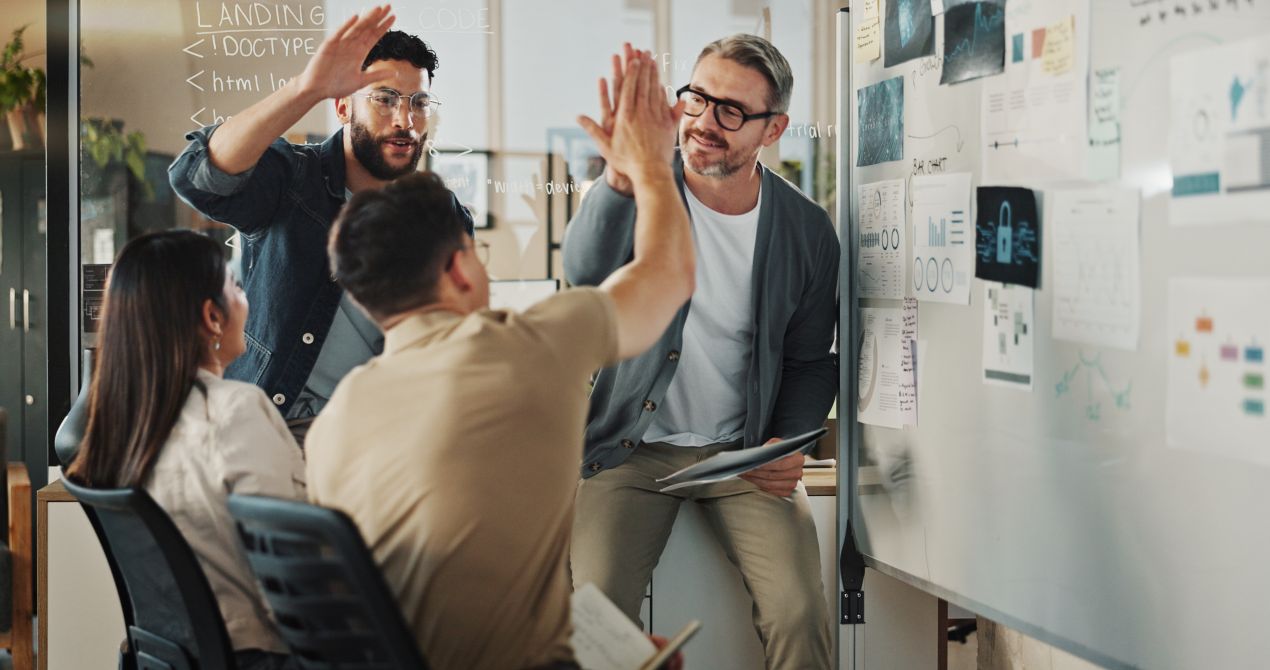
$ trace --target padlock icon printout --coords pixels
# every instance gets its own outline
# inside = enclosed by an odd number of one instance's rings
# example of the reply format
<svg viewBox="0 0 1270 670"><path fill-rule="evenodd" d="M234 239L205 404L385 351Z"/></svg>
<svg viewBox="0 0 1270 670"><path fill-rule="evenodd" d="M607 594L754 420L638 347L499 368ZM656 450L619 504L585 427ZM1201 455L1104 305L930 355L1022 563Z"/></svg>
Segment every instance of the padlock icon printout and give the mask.
<svg viewBox="0 0 1270 670"><path fill-rule="evenodd" d="M1010 265L1013 261L1012 228L1012 211L1009 201L1002 202L999 214L997 233L997 255L996 262Z"/></svg>

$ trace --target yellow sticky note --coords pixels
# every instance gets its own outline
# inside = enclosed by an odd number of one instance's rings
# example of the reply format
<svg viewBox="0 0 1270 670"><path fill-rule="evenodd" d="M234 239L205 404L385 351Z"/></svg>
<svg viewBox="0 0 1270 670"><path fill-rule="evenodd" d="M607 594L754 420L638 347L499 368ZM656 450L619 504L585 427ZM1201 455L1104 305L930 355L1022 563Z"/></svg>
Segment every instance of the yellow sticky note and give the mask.
<svg viewBox="0 0 1270 670"><path fill-rule="evenodd" d="M1046 28L1042 56L1042 66L1045 73L1052 75L1062 75L1073 69L1075 54L1075 34L1074 17L1070 16L1065 19Z"/></svg>
<svg viewBox="0 0 1270 670"><path fill-rule="evenodd" d="M878 59L881 54L880 16L879 7L880 0L862 0L862 13L855 34L855 62L870 62Z"/></svg>

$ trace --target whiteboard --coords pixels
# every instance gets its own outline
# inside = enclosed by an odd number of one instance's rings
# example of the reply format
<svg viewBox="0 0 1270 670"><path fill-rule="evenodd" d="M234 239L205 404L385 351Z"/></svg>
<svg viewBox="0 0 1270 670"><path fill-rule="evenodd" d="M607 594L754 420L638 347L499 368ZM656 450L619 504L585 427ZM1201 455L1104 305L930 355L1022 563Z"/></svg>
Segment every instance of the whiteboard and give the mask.
<svg viewBox="0 0 1270 670"><path fill-rule="evenodd" d="M1052 174L1011 180L1010 174L984 180L984 79L940 86L940 57L925 57L885 69L882 60L855 64L840 26L839 120L852 129L850 145L839 150L840 208L851 223L844 241L841 320L850 342L859 341L859 308L901 306L897 300L857 300L853 278L859 210L855 186L930 171L971 173L974 186L1022 186L1036 189L1041 221L1040 287L1034 294L1034 365L1031 391L983 383L984 281L972 279L969 305L919 303L918 424L902 430L858 425L844 433L844 462L855 465L841 510L870 566L1087 659L1111 667L1188 668L1263 668L1270 655L1270 524L1270 467L1250 454L1270 452L1270 444L1170 447L1169 365L1178 345L1170 320L1170 288L1180 280L1235 279L1235 287L1270 278L1270 212L1234 223L1180 226L1171 221L1174 179L1169 138L1177 110L1169 83L1175 57L1270 34L1270 3L1263 0L1091 0L1086 30L1090 71L1117 69L1120 89L1119 173L1104 182ZM1055 339L1054 192L1095 185L1140 190L1139 333L1134 351ZM857 89L901 76L905 95L903 160L856 168ZM856 350L844 346L841 412L854 420ZM1006 7L1007 58L1011 58L1013 13L1038 9L1039 0L1009 0ZM935 17L936 55L943 52L943 17ZM1270 311L1270 303L1243 305L1253 317ZM861 1L839 21L859 24ZM910 221L906 251L916 237Z"/></svg>

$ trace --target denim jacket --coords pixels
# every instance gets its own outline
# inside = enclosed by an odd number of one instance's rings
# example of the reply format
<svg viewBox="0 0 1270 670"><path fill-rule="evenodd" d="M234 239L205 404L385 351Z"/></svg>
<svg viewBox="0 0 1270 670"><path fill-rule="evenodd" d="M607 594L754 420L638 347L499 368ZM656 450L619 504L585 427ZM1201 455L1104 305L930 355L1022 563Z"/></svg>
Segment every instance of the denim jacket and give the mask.
<svg viewBox="0 0 1270 670"><path fill-rule="evenodd" d="M345 201L346 173L342 128L320 144L295 145L278 138L264 153L256 165L239 175L229 175L211 164L207 146L218 124L189 133L190 144L168 169L172 188L186 203L210 219L235 227L241 234L243 284L251 306L246 324L246 352L226 369L225 377L260 385L284 417L303 388L323 346L343 293L331 275L326 248L329 229ZM471 235L472 219L455 197L453 205Z"/></svg>

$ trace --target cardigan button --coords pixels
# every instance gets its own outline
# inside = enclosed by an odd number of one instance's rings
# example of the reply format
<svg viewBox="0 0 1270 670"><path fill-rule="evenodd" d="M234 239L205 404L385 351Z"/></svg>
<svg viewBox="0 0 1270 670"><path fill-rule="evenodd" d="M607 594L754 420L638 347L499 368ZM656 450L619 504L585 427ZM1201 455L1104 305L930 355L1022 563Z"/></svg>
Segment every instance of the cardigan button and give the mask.
<svg viewBox="0 0 1270 670"><path fill-rule="evenodd" d="M312 344L315 340L315 339L312 333L307 333L307 332L302 335L302 342L305 344Z"/></svg>
<svg viewBox="0 0 1270 670"><path fill-rule="evenodd" d="M652 412L656 410L656 403L651 400L644 400L643 407L644 411L648 412Z"/></svg>
<svg viewBox="0 0 1270 670"><path fill-rule="evenodd" d="M680 351L671 351L668 355L668 360L672 362L679 360L680 356Z"/></svg>
<svg viewBox="0 0 1270 670"><path fill-rule="evenodd" d="M589 469L593 472L598 472L602 467L601 463L597 462L594 462L589 465Z"/></svg>
<svg viewBox="0 0 1270 670"><path fill-rule="evenodd" d="M283 405L286 401L286 397L280 393L275 395L271 398L275 405Z"/></svg>
<svg viewBox="0 0 1270 670"><path fill-rule="evenodd" d="M632 449L636 446L633 441L628 439L622 439L621 442L621 446L626 449Z"/></svg>

